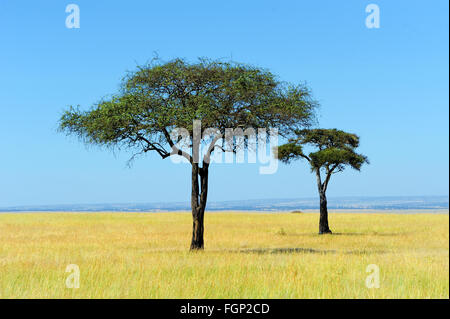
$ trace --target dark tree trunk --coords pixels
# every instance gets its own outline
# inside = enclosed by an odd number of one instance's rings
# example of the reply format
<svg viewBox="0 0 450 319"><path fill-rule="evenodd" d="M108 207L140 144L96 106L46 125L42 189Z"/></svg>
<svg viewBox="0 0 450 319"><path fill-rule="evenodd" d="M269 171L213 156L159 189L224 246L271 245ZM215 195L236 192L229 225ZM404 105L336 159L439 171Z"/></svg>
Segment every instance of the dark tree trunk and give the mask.
<svg viewBox="0 0 450 319"><path fill-rule="evenodd" d="M190 250L200 250L204 248L204 215L206 204L207 199L208 183L208 168L209 164L204 163L202 168L199 167L198 163L192 163L192 182L191 205L193 220L193 228L192 239L191 243ZM200 177L200 185L199 182L199 175Z"/></svg>
<svg viewBox="0 0 450 319"><path fill-rule="evenodd" d="M193 217L193 228L192 239L191 243L190 250L200 250L204 248L204 241L203 237L204 231L204 211L201 211L198 206L198 208L194 208L192 211Z"/></svg>
<svg viewBox="0 0 450 319"><path fill-rule="evenodd" d="M329 230L328 219L328 215L326 193L323 191L321 192L320 193L320 211L319 230L319 234L330 234L332 233L330 229Z"/></svg>

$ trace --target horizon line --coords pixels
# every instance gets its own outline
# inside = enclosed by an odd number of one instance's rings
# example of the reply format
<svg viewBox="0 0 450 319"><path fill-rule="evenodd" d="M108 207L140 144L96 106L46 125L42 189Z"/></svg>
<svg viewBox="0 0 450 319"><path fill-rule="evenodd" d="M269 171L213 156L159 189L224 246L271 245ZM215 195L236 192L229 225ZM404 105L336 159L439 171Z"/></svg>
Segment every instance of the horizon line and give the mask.
<svg viewBox="0 0 450 319"><path fill-rule="evenodd" d="M31 208L38 209L46 207L55 209L59 207L88 206L110 206L153 205L188 205L190 201L147 201L149 202L139 201L133 202L107 202L89 203L85 202L73 203L45 204L21 204L17 205L0 206L0 211L31 209ZM396 196L392 195L378 196L364 195L366 196L331 196L327 199L330 201L339 200L348 200L352 199L356 200L395 199L404 200L433 198L438 199L446 199L447 205L449 201L449 195L404 195ZM276 202L283 201L316 201L317 197L310 196L312 197L297 197L275 198L264 198L242 199L218 200L212 200L208 203L208 207L215 204L254 202L261 201L267 202L272 201Z"/></svg>

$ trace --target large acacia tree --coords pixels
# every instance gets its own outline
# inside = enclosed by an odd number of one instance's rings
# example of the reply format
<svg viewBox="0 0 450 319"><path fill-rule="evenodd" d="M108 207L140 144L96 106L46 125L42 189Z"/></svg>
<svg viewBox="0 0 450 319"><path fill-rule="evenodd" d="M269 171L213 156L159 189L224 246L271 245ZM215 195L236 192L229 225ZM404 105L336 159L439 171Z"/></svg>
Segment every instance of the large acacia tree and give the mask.
<svg viewBox="0 0 450 319"><path fill-rule="evenodd" d="M154 61L126 75L121 86L119 93L94 105L88 110L71 107L62 115L59 125L61 131L79 136L85 143L116 148L127 148L132 150L134 156L152 151L157 153L163 159L173 156L183 156L192 166L191 181L192 185L191 200L193 227L191 250L204 248L204 216L208 191L208 176L211 154L217 149L224 151L236 151L236 145L225 145L234 143L223 138L226 129L237 128L269 129L276 128L281 136L291 136L294 131L308 126L314 118L316 104L312 98L308 89L303 85L292 85L281 82L271 73L263 69L242 64L201 59L195 63L189 63L181 59L176 59L168 62ZM206 152L202 155L199 148L201 143L194 122L203 134L207 128L214 128L217 134L206 141ZM172 134L177 128L183 128L190 138L186 148L179 147L180 139ZM241 146L249 147L245 140Z"/></svg>
<svg viewBox="0 0 450 319"><path fill-rule="evenodd" d="M348 166L359 171L361 167L364 163L368 163L367 157L361 154L356 153L356 149L359 145L359 136L336 129L304 129L296 132L297 137L289 140L287 144L281 145L278 149L278 158L283 162L288 163L296 159L302 158L307 160L310 165L312 171L316 176L317 185L320 198L320 209L319 234L333 233L329 228L326 192L331 176L336 173L343 171ZM312 146L315 150L308 154L305 150L305 146Z"/></svg>

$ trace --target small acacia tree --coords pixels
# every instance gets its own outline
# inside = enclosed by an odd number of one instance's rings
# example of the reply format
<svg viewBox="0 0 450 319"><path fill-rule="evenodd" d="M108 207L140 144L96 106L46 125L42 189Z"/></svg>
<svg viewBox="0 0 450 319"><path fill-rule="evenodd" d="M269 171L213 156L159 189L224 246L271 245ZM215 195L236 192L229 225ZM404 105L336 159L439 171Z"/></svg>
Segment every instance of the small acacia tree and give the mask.
<svg viewBox="0 0 450 319"><path fill-rule="evenodd" d="M192 186L191 201L193 228L190 250L203 249L204 217L208 191L208 175L211 155L217 147L224 151L236 151L236 141L223 138L226 130L232 128L277 129L279 135L289 137L296 130L308 127L314 118L316 104L305 86L299 85L291 85L278 81L272 73L262 69L241 64L200 59L198 63L190 64L180 58L166 63L156 60L127 75L122 84L120 93L96 104L86 112L72 107L63 114L60 120L60 130L69 134L74 134L81 138L85 143L116 148L128 148L134 151L133 156L153 151L164 159L175 155L184 157L192 166L191 179ZM198 127L202 133L212 127L218 133L208 141L206 154L200 159L200 141L197 132ZM187 150L178 146L180 141L171 134L181 127L190 137ZM249 145L244 138L240 146L245 148ZM217 144L222 139L222 145Z"/></svg>
<svg viewBox="0 0 450 319"><path fill-rule="evenodd" d="M355 150L359 145L359 137L354 134L347 133L343 131L335 129L312 129L310 130L300 130L296 132L297 137L289 140L287 144L281 145L278 149L278 159L285 163L289 163L293 160L300 158L304 158L309 162L311 169L315 174L320 198L320 209L319 234L332 233L328 224L328 217L326 191L332 174L343 171L347 165L358 171L364 163L368 163L368 159L364 155L356 153ZM313 147L317 150L306 155L304 151L305 144Z"/></svg>

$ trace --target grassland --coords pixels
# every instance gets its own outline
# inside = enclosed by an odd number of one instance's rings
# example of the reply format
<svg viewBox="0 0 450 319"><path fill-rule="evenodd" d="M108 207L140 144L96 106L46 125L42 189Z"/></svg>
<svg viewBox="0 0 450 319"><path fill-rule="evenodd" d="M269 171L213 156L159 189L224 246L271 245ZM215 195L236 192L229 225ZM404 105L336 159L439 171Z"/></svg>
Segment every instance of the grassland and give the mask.
<svg viewBox="0 0 450 319"><path fill-rule="evenodd" d="M188 253L191 233L191 216L187 213L44 213L0 214L0 298L449 298L449 214L330 214L330 224L335 234L321 236L317 235L318 214L266 213L206 213L205 252ZM68 264L77 264L80 269L80 289L67 289L65 283L68 275L65 271ZM368 264L377 264L380 270L380 288L368 289L365 284Z"/></svg>

